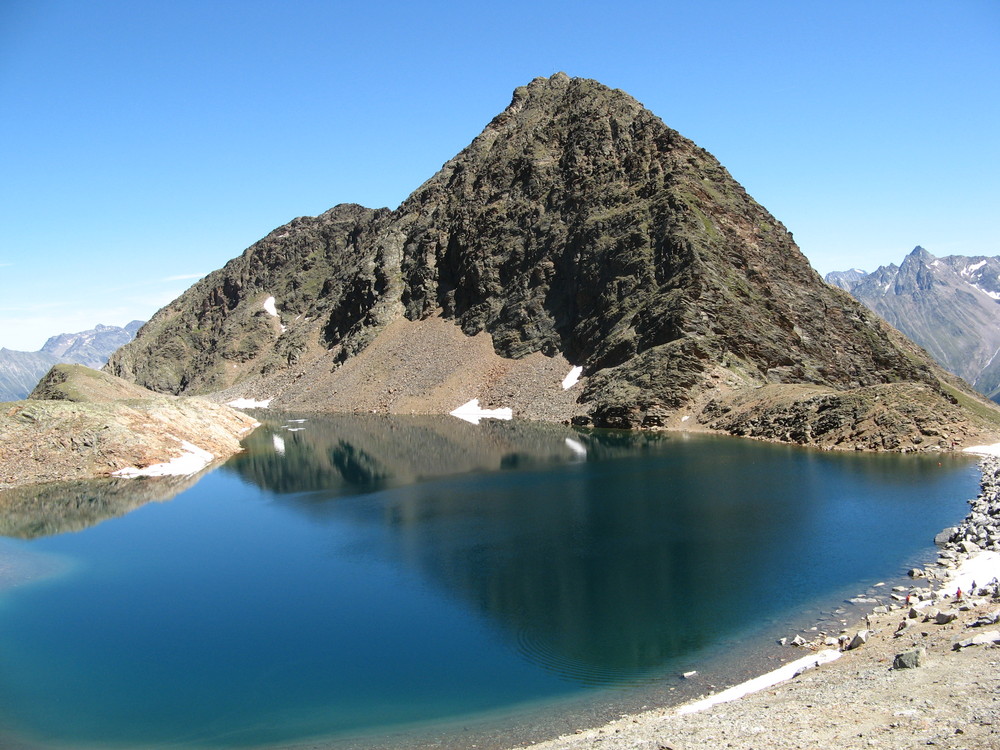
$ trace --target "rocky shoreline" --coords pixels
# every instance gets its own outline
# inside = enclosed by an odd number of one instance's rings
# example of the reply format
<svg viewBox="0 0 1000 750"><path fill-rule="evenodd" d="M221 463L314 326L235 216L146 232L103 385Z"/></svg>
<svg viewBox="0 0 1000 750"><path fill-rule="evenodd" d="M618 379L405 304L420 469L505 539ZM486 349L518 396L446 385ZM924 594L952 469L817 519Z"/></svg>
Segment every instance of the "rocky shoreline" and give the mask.
<svg viewBox="0 0 1000 750"><path fill-rule="evenodd" d="M629 715L601 727L582 730L531 746L548 750L612 749L693 750L736 748L775 750L798 748L912 748L932 746L959 749L1000 748L1000 529L1000 458L993 454L981 461L981 490L964 521L935 538L941 549L937 562L922 569L911 569L912 586L897 586L861 622L838 633L814 633L789 639L788 647L804 654L795 663L794 675L779 671L686 704Z"/></svg>
<svg viewBox="0 0 1000 750"><path fill-rule="evenodd" d="M112 476L192 475L212 461L225 459L242 450L240 440L259 424L253 418L234 409L200 398L181 398L153 393L82 365L57 365L42 379L28 400L6 403L0 414L0 492L20 487L43 496L46 492L43 484L97 479ZM11 496L3 494L0 501L7 503Z"/></svg>

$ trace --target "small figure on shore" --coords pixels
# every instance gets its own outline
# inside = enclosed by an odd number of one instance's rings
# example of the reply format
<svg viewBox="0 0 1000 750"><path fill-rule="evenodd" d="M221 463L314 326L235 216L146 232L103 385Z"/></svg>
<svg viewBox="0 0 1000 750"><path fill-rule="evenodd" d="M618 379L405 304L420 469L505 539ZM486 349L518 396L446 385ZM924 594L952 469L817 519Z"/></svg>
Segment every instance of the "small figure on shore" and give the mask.
<svg viewBox="0 0 1000 750"><path fill-rule="evenodd" d="M960 601L962 600L963 594L962 589L958 586L956 593L956 601Z"/></svg>

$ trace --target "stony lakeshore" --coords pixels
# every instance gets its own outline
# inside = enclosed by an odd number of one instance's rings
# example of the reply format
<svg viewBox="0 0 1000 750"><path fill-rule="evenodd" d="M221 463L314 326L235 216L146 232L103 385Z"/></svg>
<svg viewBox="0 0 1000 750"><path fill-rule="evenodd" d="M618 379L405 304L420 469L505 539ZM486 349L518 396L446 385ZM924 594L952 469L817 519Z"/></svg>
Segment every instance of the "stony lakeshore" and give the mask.
<svg viewBox="0 0 1000 750"><path fill-rule="evenodd" d="M983 459L981 491L964 522L937 535L941 555L935 565L909 571L913 585L892 587L867 619L837 633L790 634L787 647L802 654L792 675L779 673L678 707L663 708L625 716L600 728L584 729L530 747L547 750L581 750L585 749L714 750L721 748L765 750L874 748L883 750L934 747L971 750L1000 749L1000 588L996 576L1000 574L1000 458L992 456Z"/></svg>

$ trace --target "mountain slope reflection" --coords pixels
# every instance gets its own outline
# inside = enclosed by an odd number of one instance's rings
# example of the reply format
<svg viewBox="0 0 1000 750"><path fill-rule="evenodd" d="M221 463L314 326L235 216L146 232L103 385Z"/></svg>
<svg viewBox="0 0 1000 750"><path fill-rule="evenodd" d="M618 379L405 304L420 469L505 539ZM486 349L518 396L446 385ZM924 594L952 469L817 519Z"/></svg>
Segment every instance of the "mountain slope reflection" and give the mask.
<svg viewBox="0 0 1000 750"><path fill-rule="evenodd" d="M225 467L262 487L277 493L296 493L318 489L324 492L374 490L458 474L560 464L583 460L592 450L598 458L623 455L659 444L669 438L663 433L610 432L597 438L554 424L486 420L478 426L448 416L324 415L289 416L284 419L271 419L244 441L245 452L234 457Z"/></svg>
<svg viewBox="0 0 1000 750"><path fill-rule="evenodd" d="M419 571L422 579L484 617L526 659L576 684L629 684L686 659L727 637L836 587L856 572L896 569L901 561L925 548L939 524L941 493L948 493L939 457L837 456L735 439L658 433L578 432L556 426L494 422L477 427L453 420L344 417L307 421L300 432L285 433L282 455L264 427L257 430L247 453L225 467L281 495L277 501L320 522L347 522L365 529L363 541L336 551Z"/></svg>
<svg viewBox="0 0 1000 750"><path fill-rule="evenodd" d="M111 478L82 481L58 482L14 488L0 492L0 535L15 538L32 539L86 529L107 520L122 516L150 502L166 502L197 483L211 468L193 475L135 478Z"/></svg>

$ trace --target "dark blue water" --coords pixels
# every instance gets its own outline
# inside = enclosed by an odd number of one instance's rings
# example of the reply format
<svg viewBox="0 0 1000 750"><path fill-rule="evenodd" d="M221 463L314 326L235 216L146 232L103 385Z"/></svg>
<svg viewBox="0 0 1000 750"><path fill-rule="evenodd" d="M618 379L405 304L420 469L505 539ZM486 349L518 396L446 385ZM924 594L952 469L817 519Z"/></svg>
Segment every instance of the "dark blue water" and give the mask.
<svg viewBox="0 0 1000 750"><path fill-rule="evenodd" d="M0 739L33 747L261 747L319 738L380 741L404 727L489 714L496 726L518 721L517 710L549 701L606 701L705 660L810 606L836 605L848 590L897 575L929 554L934 533L962 517L979 479L973 462L953 457L838 455L732 439L658 434L580 433L557 427L491 422L478 427L448 419L314 418L265 426L250 438L247 451L166 502L150 502L124 515L121 484L73 488L112 517L80 530L80 504L52 505L41 537L37 520L7 519L4 528L34 539L0 539L0 561L47 561L52 572L0 589Z"/></svg>

